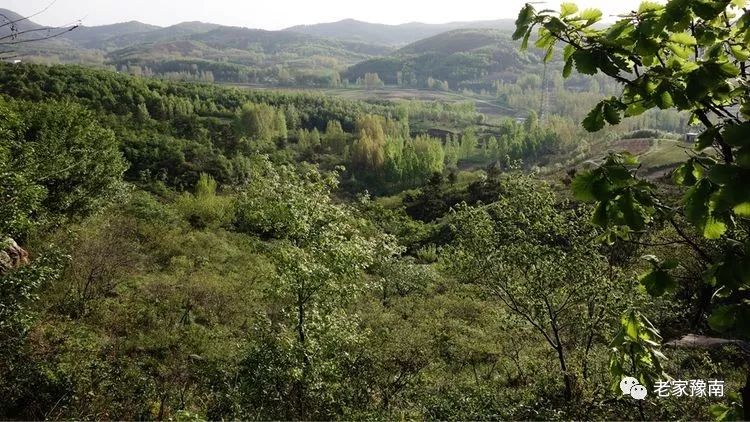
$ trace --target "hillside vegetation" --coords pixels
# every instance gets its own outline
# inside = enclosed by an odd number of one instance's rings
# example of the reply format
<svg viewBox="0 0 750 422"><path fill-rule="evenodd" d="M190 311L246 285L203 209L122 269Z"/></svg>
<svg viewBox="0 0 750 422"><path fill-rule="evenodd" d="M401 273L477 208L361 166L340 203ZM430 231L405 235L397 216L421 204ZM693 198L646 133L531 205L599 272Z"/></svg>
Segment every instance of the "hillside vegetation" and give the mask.
<svg viewBox="0 0 750 422"><path fill-rule="evenodd" d="M561 411L573 418L613 418L630 410L627 401L581 406L576 403L609 395L608 350L628 284L625 274L640 270L641 249L619 251L597 244L598 230L588 221L589 208L554 192L556 187L522 171L515 159L533 163L564 150L573 141L532 120L520 124L509 120L489 133L477 131L478 115L470 105L452 106L432 103L376 104L309 94L243 90L163 81L68 66L0 65L0 129L5 137L0 149L0 231L14 240L0 269L0 417L23 419L362 419L377 418L478 419L490 414L509 419L552 418ZM681 306L654 321L677 324L696 310L693 302L675 295L651 303L655 309L671 309L673 299ZM700 402L671 400L651 411L661 419L681 414L708 415ZM410 130L411 120L431 128L453 123L462 133L441 139ZM689 364L696 357L686 353L667 367L687 378L703 375ZM511 286L518 308L507 308L494 285ZM729 387L737 384L735 372L724 372ZM532 273L516 272L519 261L536 270ZM487 171L460 171L479 162ZM560 342L544 340L555 329ZM542 316L555 311L553 322Z"/></svg>
<svg viewBox="0 0 750 422"><path fill-rule="evenodd" d="M61 37L19 48L23 61L0 65L0 420L718 420L750 420L750 135L750 14L742 0L669 0L666 4L647 2L605 27L603 12L564 2L559 11L523 6L512 34L501 29L460 28L398 47L289 31L266 31L193 23L155 29L132 23L95 29L104 38L97 49L82 46L97 41L84 32L76 39ZM28 63L58 57L68 64Z"/></svg>
<svg viewBox="0 0 750 422"><path fill-rule="evenodd" d="M389 56L367 60L350 67L342 76L351 81L364 78L368 74L377 74L386 84L425 87L432 88L430 80L445 81L451 89L460 89L466 87L473 87L477 89L491 89L495 82L502 80L513 82L523 73L523 69L532 64L539 64L539 59L532 55L520 54L511 41L509 32L490 29L460 29L434 36L403 47Z"/></svg>

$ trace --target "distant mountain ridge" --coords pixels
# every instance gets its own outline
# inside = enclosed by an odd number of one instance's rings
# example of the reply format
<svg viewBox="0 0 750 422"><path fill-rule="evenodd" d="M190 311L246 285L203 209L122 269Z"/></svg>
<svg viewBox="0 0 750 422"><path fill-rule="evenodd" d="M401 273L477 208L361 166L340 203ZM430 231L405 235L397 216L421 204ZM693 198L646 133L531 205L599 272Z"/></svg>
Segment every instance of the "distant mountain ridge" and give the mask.
<svg viewBox="0 0 750 422"><path fill-rule="evenodd" d="M517 66L521 62L514 47L510 47L510 32L515 24L510 20L500 20L427 24L415 22L398 25L377 24L349 19L337 22L295 27L277 31L236 27L200 22L183 22L166 28L134 21L98 26L80 26L73 31L43 42L22 43L15 51L24 59L41 59L47 62L90 64L135 74L175 79L260 84L336 87L361 79L367 73L378 73L386 83L404 85L404 77L408 78L408 86L431 86L436 78L444 86L459 87L468 82L485 84L488 76ZM22 19L17 26L19 31L45 28L8 10L0 9L7 22ZM32 34L44 34L43 30Z"/></svg>
<svg viewBox="0 0 750 422"><path fill-rule="evenodd" d="M11 27L10 22L16 22L14 25L16 34L26 31L33 31L45 28L41 25L37 24L30 20L26 19L21 15L17 13L7 9L0 8L0 31L0 37L5 37L11 34ZM27 38L22 35L21 38Z"/></svg>
<svg viewBox="0 0 750 422"><path fill-rule="evenodd" d="M81 26L72 31L65 34L61 37L67 39L87 48L97 48L98 44L107 39L141 33L145 33L161 29L160 27L143 23L135 21L96 26Z"/></svg>
<svg viewBox="0 0 750 422"><path fill-rule="evenodd" d="M33 21L26 19L21 15L15 12L8 9L0 8L0 25L4 25L10 22L17 22L16 24L18 31L21 31L31 29L41 28L44 26L34 23ZM3 26L0 31L10 31L9 26Z"/></svg>
<svg viewBox="0 0 750 422"><path fill-rule="evenodd" d="M509 30L514 28L514 21L510 19L480 21L452 22L440 24L429 24L414 22L396 25L378 24L349 19L336 22L293 26L284 30L312 35L351 40L358 40L397 46L409 44L419 40L427 38L449 31L459 29L496 29Z"/></svg>
<svg viewBox="0 0 750 422"><path fill-rule="evenodd" d="M222 28L222 25L200 22L185 22L167 27L158 27L155 29L147 31L124 34L99 41L95 48L107 50L119 49L141 44L145 44L169 41L209 32L218 28Z"/></svg>
<svg viewBox="0 0 750 422"><path fill-rule="evenodd" d="M402 46L446 32L458 29L497 29L506 30L513 29L515 23L510 19L479 21L453 22L433 24L414 22L395 25L371 23L352 19L346 19L335 22L293 26L279 31L266 31L283 37L283 33L290 32L318 37L332 38L338 40L379 45ZM141 43L161 42L208 32L220 28L233 28L224 25L200 22L184 22L166 27L162 27L134 21L95 26L82 26L60 37L70 41L83 48L108 50L122 48ZM17 25L19 30L43 28L30 20L23 20ZM11 20L21 20L22 16L10 10L0 8L0 15L6 16ZM7 33L9 28L0 28L0 35L4 29Z"/></svg>
<svg viewBox="0 0 750 422"><path fill-rule="evenodd" d="M460 89L467 88L477 90L490 89L495 80L512 80L522 73L527 65L540 62L534 51L526 54L520 53L512 40L509 31L493 29L457 29L417 41L402 48L389 55L377 57L357 63L342 74L343 78L353 81L364 78L368 74L376 73L385 84L432 88L430 80L447 83L451 89Z"/></svg>

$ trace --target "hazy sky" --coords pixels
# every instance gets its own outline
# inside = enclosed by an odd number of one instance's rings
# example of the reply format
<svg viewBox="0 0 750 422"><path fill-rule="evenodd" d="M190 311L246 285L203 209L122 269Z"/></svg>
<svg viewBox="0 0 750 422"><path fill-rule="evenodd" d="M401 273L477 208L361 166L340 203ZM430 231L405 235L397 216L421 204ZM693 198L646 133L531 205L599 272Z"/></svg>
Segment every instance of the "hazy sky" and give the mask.
<svg viewBox="0 0 750 422"><path fill-rule="evenodd" d="M46 25L63 25L80 19L89 26L136 20L151 24L166 26L185 21L200 21L228 25L268 29L281 29L292 25L329 22L350 18L372 22L394 24L416 21L428 23L439 23L455 21L515 18L519 9L528 0L373 0L141 0L57 0L48 11L31 20ZM572 0L582 7L597 7L604 11L605 15L613 15L636 8L641 0ZM22 14L31 14L47 7L53 0L0 0L0 8L6 8ZM547 6L557 8L560 1L547 2Z"/></svg>

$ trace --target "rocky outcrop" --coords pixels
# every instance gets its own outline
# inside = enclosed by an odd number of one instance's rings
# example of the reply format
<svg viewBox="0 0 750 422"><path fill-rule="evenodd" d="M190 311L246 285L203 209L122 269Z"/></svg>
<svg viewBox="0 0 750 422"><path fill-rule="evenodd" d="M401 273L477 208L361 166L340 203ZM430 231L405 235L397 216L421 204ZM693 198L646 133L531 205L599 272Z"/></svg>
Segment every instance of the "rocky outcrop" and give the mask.
<svg viewBox="0 0 750 422"><path fill-rule="evenodd" d="M18 245L14 239L8 238L0 241L0 276L12 270L20 267L29 264L29 257L28 252Z"/></svg>
<svg viewBox="0 0 750 422"><path fill-rule="evenodd" d="M700 349L714 349L726 346L737 346L745 355L750 356L750 343L741 340L733 339L727 339L710 337L692 334L688 334L681 338L665 343L667 347Z"/></svg>

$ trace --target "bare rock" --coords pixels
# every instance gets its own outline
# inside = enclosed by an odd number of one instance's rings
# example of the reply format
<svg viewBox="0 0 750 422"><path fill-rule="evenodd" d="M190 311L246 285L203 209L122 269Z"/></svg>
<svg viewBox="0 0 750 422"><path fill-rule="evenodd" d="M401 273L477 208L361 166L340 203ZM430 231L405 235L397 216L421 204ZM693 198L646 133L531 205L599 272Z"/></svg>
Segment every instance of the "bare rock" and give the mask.
<svg viewBox="0 0 750 422"><path fill-rule="evenodd" d="M0 275L4 274L12 270L30 264L28 252L17 244L16 241L10 238L0 241Z"/></svg>
<svg viewBox="0 0 750 422"><path fill-rule="evenodd" d="M714 349L730 345L739 347L744 353L750 355L750 343L741 340L710 337L692 334L689 334L679 339L667 342L664 346L679 348L710 349Z"/></svg>

